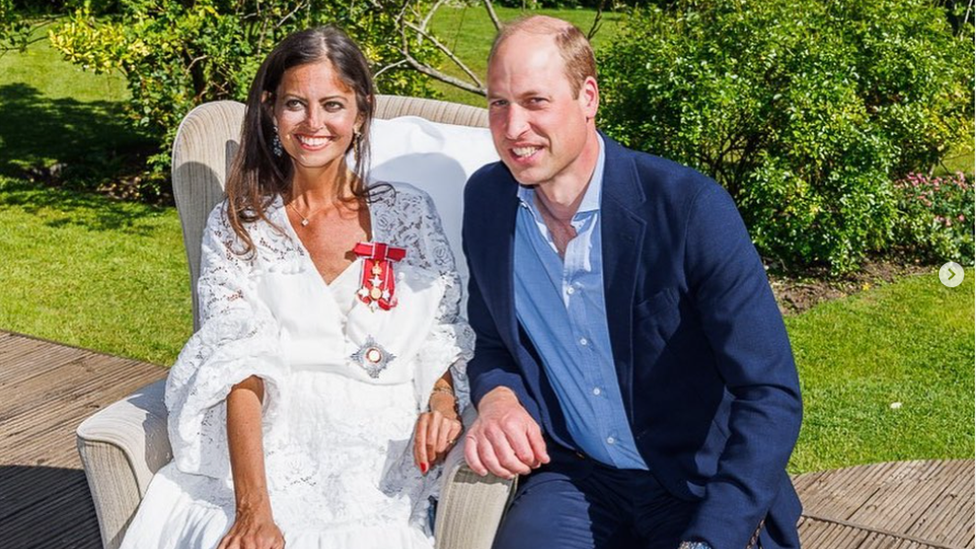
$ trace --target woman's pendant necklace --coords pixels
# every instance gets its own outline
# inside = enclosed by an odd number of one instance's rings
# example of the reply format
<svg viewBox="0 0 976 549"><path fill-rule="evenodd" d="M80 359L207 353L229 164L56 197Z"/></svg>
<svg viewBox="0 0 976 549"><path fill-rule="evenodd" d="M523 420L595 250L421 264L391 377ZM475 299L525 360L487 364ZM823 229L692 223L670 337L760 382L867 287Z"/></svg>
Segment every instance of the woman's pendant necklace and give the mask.
<svg viewBox="0 0 976 549"><path fill-rule="evenodd" d="M288 205L301 219L300 223L303 227L307 227L310 223L310 219L314 214L315 212L310 213L308 217L304 216L294 205L294 202L289 202Z"/></svg>

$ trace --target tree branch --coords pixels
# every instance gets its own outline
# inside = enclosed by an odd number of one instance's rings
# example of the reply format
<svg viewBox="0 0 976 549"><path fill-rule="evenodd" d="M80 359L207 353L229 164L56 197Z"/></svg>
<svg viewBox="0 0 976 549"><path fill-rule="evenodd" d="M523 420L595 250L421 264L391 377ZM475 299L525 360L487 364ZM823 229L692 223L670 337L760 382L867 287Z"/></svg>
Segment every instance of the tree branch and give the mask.
<svg viewBox="0 0 976 549"><path fill-rule="evenodd" d="M480 79L463 61L454 54L452 50L438 40L433 36L427 33L409 21L402 21L403 26L411 29L430 41L472 79L480 89L483 85Z"/></svg>
<svg viewBox="0 0 976 549"><path fill-rule="evenodd" d="M447 0L437 0L431 8L429 12L422 22L420 27L425 33L435 13Z"/></svg>
<svg viewBox="0 0 976 549"><path fill-rule="evenodd" d="M405 57L405 61L414 69L432 78L464 90L486 97L487 93L486 89L482 86L477 86L469 83L430 67L421 63L402 50L401 52Z"/></svg>
<svg viewBox="0 0 976 549"><path fill-rule="evenodd" d="M283 25L290 19L300 10L304 7L308 7L308 1L300 3L289 13L281 18L274 26L275 30L279 28Z"/></svg>
<svg viewBox="0 0 976 549"><path fill-rule="evenodd" d="M493 24L495 27L496 31L501 30L502 24L499 19L493 8L492 0L483 0L483 3Z"/></svg>
<svg viewBox="0 0 976 549"><path fill-rule="evenodd" d="M605 6L606 0L601 0L597 8L593 23L587 35L587 40L591 41L601 27L602 14Z"/></svg>

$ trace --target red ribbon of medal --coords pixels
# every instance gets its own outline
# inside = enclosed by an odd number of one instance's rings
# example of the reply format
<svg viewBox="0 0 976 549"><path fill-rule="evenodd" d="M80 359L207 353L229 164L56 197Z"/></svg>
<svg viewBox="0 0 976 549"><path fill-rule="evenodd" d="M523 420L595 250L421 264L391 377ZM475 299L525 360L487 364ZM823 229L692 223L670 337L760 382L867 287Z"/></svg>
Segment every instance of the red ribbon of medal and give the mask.
<svg viewBox="0 0 976 549"><path fill-rule="evenodd" d="M361 287L357 292L360 300L374 308L378 306L384 310L389 310L397 305L395 294L395 280L392 263L402 260L406 255L406 249L393 247L383 243L366 243L360 242L352 249L356 255L364 257Z"/></svg>

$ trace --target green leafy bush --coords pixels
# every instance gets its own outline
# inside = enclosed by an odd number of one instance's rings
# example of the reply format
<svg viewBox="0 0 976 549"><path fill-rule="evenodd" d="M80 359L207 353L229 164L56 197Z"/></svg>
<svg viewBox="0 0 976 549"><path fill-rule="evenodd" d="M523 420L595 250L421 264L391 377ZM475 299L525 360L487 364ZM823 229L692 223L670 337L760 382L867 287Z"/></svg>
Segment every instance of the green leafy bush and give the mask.
<svg viewBox="0 0 976 549"><path fill-rule="evenodd" d="M943 12L924 0L856 0L796 2L789 0L680 0L672 9L638 8L621 21L622 29L599 56L603 101L601 126L622 143L694 166L721 182L733 194L761 253L792 268L827 263L836 274L854 268L867 252L893 245L898 212L891 180L911 171L926 171L945 155L972 118L973 56L972 29L963 27L964 36L954 37Z"/></svg>
<svg viewBox="0 0 976 549"><path fill-rule="evenodd" d="M359 43L378 74L376 81L381 92L414 95L428 94L427 83L421 74L396 64L403 59L399 49L401 37L395 30L395 0L376 0L391 9L378 9L369 2L351 2L347 0L129 0L118 4L101 1L94 7L89 1L49 34L51 43L69 60L95 72L121 71L126 77L131 95L129 113L135 126L161 143L160 152L149 159L159 183L169 164L169 151L180 120L192 107L203 102L224 99L245 100L251 80L261 62L277 42L293 31L330 23L340 26ZM410 53L422 62L435 54L430 43L418 44L416 35L411 35ZM93 9L111 7L106 14L97 18Z"/></svg>
<svg viewBox="0 0 976 549"><path fill-rule="evenodd" d="M18 13L12 0L0 0L0 55L9 50L22 50L26 45L30 37L30 28L27 20Z"/></svg>
<svg viewBox="0 0 976 549"><path fill-rule="evenodd" d="M974 256L974 225L976 202L972 178L959 171L954 176L934 177L911 172L905 177L895 182L895 193L898 205L899 219L896 225L896 242L917 255L940 262L952 260L964 265L972 265Z"/></svg>

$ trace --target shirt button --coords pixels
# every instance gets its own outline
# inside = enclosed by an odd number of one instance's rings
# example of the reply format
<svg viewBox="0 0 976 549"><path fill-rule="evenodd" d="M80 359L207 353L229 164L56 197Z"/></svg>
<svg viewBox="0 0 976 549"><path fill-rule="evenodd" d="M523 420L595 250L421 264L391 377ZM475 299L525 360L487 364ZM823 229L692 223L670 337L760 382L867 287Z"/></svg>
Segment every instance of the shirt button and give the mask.
<svg viewBox="0 0 976 549"><path fill-rule="evenodd" d="M588 345L588 341L585 337L579 339L579 343L583 346L584 346Z"/></svg>
<svg viewBox="0 0 976 549"><path fill-rule="evenodd" d="M575 291L574 287L571 286L566 289L567 294L571 295L575 293Z"/></svg>
<svg viewBox="0 0 976 549"><path fill-rule="evenodd" d="M601 389L598 387L597 387L592 390L593 394L599 396L601 393Z"/></svg>
<svg viewBox="0 0 976 549"><path fill-rule="evenodd" d="M613 436L607 438L607 443L612 445L613 444L615 443L615 440Z"/></svg>

